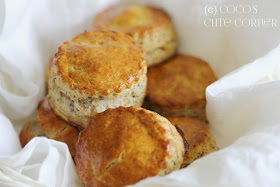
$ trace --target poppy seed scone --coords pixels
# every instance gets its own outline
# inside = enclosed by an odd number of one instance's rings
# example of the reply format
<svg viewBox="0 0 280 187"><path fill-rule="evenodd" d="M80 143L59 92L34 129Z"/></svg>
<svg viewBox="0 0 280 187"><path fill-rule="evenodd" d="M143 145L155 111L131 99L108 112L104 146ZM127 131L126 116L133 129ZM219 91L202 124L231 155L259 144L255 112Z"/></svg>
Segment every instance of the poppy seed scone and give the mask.
<svg viewBox="0 0 280 187"><path fill-rule="evenodd" d="M206 121L206 115L205 108L206 102L205 91L208 85L216 81L217 79L211 67L205 62L195 57L183 55L177 55L165 63L149 70L148 75L147 93L145 98L144 107L157 112L166 117L182 117L182 116L194 118L204 121Z"/></svg>
<svg viewBox="0 0 280 187"><path fill-rule="evenodd" d="M188 165L196 159L200 158L201 157L210 153L218 150L218 147L216 146L216 142L208 126L204 123L200 121L193 119L185 117L171 117L167 119L174 125L178 126L182 131L186 140L187 140L188 144L188 152L185 154L184 159L184 166Z"/></svg>
<svg viewBox="0 0 280 187"><path fill-rule="evenodd" d="M42 136L59 141L66 143L71 154L73 158L74 157L76 152L75 145L78 139L79 132L78 128L72 126L54 114L46 98L44 98L40 103L38 108L37 111L37 121L31 121L25 124L21 131L20 136L20 141L22 146L25 146L32 138Z"/></svg>
<svg viewBox="0 0 280 187"><path fill-rule="evenodd" d="M130 106L141 107L145 93L147 81L147 74L146 57L145 53L140 45L133 41L131 37L125 34L112 31L94 31L88 32L86 31L68 42L65 42L58 50L54 57L54 64L52 65L48 88L49 102L55 113L66 121L73 123L81 127L85 128L92 117L98 113L105 111L108 108L115 108L119 106Z"/></svg>
<svg viewBox="0 0 280 187"><path fill-rule="evenodd" d="M147 65L148 67L159 63L174 55L177 47L176 36L170 16L164 11L158 8L140 5L123 5L121 6L112 7L96 15L93 22L92 26L92 30L112 30L122 32L128 34L143 47L147 54Z"/></svg>
<svg viewBox="0 0 280 187"><path fill-rule="evenodd" d="M114 109L108 109L102 113L97 114L89 124L85 130L81 131L76 147L77 152L75 158L76 168L82 182L87 186L124 186L135 183L147 177L166 174L181 167L185 150L183 139L174 126L165 118L155 113L142 108L128 107L119 107Z"/></svg>

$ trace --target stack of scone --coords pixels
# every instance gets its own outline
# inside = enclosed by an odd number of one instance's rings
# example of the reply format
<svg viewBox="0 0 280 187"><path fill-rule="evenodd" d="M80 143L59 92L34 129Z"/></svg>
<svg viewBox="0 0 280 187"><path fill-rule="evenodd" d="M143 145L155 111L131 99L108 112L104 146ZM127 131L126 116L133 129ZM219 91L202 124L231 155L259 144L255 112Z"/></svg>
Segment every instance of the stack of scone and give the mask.
<svg viewBox="0 0 280 187"><path fill-rule="evenodd" d="M39 103L37 119L26 124L20 134L20 139L23 146L34 137L43 136L66 143L75 162L78 174L83 183L87 186L123 186L135 183L150 176L163 175L186 166L196 159L218 149L206 121L205 107L206 103L205 88L216 80L215 74L207 63L197 58L176 53L177 44L175 31L170 17L165 11L152 7L136 5L127 5L107 9L96 16L92 25L92 31L86 31L61 45L49 64L47 76L48 82L48 96Z"/></svg>

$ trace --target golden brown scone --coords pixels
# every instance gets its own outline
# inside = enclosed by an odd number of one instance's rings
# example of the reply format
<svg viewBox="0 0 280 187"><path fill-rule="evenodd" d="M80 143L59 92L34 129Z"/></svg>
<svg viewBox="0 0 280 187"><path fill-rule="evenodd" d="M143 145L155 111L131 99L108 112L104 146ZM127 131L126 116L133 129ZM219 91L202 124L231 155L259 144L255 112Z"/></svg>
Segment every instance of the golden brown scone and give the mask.
<svg viewBox="0 0 280 187"><path fill-rule="evenodd" d="M207 86L217 80L216 76L210 66L205 62L195 57L183 55L177 55L160 66L150 69L148 73L148 79L147 92L144 107L157 112L166 117L177 117L182 116L194 118L204 121L206 121L205 107L206 103L205 90Z"/></svg>
<svg viewBox="0 0 280 187"><path fill-rule="evenodd" d="M45 97L40 103L37 112L37 121L31 121L25 124L23 128L20 133L20 141L22 146L24 146L33 138L39 136L44 136L48 138L52 139L66 143L73 158L75 156L76 152L75 145L77 141L79 133L79 132L78 128L72 126L55 115L49 105L48 101Z"/></svg>
<svg viewBox="0 0 280 187"><path fill-rule="evenodd" d="M184 159L184 166L188 165L196 159L215 151L219 149L216 145L216 142L208 126L204 123L200 121L193 119L185 117L171 117L167 119L174 125L177 126L181 129L184 134L186 140L187 140L189 148L187 153L185 154Z"/></svg>
<svg viewBox="0 0 280 187"><path fill-rule="evenodd" d="M158 8L140 5L121 5L123 6L112 7L98 14L94 19L92 26L92 30L112 30L126 33L133 37L134 41L136 41L143 46L144 49L147 53L147 63L148 67L159 63L170 57L175 53L177 45L176 40L176 36L170 16L164 11Z"/></svg>
<svg viewBox="0 0 280 187"><path fill-rule="evenodd" d="M78 128L70 125L65 121L55 115L50 106L46 97L40 103L38 109L38 124L42 130L47 136L48 138L63 142L67 144L70 152L73 157L75 156L75 145L78 139L79 132Z"/></svg>
<svg viewBox="0 0 280 187"><path fill-rule="evenodd" d="M132 40L132 38L125 34L112 31L97 31L87 32L87 31L60 46L54 58L54 63L51 69L48 91L49 91L49 102L55 113L67 121L82 127L86 127L91 118L98 113L105 111L108 108L115 108L119 106L133 106L140 107L143 101L145 93L147 81L147 68L145 60L146 56L141 46Z"/></svg>
<svg viewBox="0 0 280 187"><path fill-rule="evenodd" d="M96 115L85 130L81 131L76 147L77 152L75 159L77 171L82 181L87 186L123 186L135 183L150 176L160 175L164 175L176 169L180 168L183 161L184 149L184 144L181 136L173 125L165 118L153 112L141 108L129 107L120 107L113 109L108 109L102 113Z"/></svg>
<svg viewBox="0 0 280 187"><path fill-rule="evenodd" d="M43 132L39 126L37 121L28 121L23 127L20 133L19 137L22 147L24 147L29 141L35 137L37 137L42 136L47 137L45 133Z"/></svg>

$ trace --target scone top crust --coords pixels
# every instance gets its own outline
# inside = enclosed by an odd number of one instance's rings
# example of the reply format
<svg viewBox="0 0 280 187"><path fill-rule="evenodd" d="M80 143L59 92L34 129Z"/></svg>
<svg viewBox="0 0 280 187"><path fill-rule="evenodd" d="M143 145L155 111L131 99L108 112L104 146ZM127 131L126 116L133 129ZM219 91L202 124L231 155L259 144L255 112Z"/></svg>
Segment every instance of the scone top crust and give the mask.
<svg viewBox="0 0 280 187"><path fill-rule="evenodd" d="M147 93L146 98L150 104L154 104L160 106L170 107L175 106L184 106L197 103L205 99L205 91L206 87L217 80L216 76L210 66L205 62L200 59L191 56L183 55L177 55L165 63L159 66L153 68L148 72L148 76Z"/></svg>
<svg viewBox="0 0 280 187"><path fill-rule="evenodd" d="M159 29L168 26L172 25L171 19L168 14L164 11L158 8L140 5L123 5L109 8L102 12L97 15L96 16L93 22L92 29L109 30L113 30L117 31L124 32L132 36L136 35L134 34L142 35L146 32L155 29Z"/></svg>
<svg viewBox="0 0 280 187"><path fill-rule="evenodd" d="M114 93L119 93L124 89L130 88L144 73L146 68L145 53L139 44L133 41L132 38L125 34L111 31L93 31L89 32L85 31L85 32L77 36L70 41L65 43L59 47L58 51L55 56L54 61L58 72L61 76L63 81L72 89L76 89L82 94L86 93L90 96L108 95Z"/></svg>
<svg viewBox="0 0 280 187"><path fill-rule="evenodd" d="M146 110L133 107L120 107L115 109L109 109L102 113L96 115L94 119L89 124L86 129L81 132L79 139L76 145L77 153L75 159L77 166L77 170L82 181L89 186L97 185L97 182L110 186L122 186L134 183L149 176L153 176L159 174L163 170L169 167L166 159L172 157L174 153L170 153L170 134L166 130L172 126L169 121L155 113ZM179 150L177 154L183 154Z"/></svg>
<svg viewBox="0 0 280 187"><path fill-rule="evenodd" d="M174 125L178 126L182 131L189 145L190 150L191 149L197 146L205 143L209 138L209 137L211 134L209 127L203 122L191 118L185 117L168 117L167 119Z"/></svg>

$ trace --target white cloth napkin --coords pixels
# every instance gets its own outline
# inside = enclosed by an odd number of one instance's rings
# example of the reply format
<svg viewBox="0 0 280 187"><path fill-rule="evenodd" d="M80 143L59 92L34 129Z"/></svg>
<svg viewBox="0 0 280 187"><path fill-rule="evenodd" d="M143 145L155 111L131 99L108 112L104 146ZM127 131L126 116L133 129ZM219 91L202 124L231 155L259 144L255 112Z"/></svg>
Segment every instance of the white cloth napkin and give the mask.
<svg viewBox="0 0 280 187"><path fill-rule="evenodd" d="M127 0L98 0L94 1L54 0L0 0L0 147L0 186L80 186L74 164L65 144L43 138L33 139L25 148L21 150L18 137L13 127L18 131L22 125L34 112L39 100L45 95L44 80L44 73L47 62L62 42L69 40L77 34L90 27L93 18L96 13L113 4L130 3L140 3L153 5L163 8L171 14L178 36L179 52L200 57L208 61L218 76L223 78L207 88L207 112L211 128L221 150L197 160L185 169L173 172L167 176L149 178L140 182L135 186L280 186L280 129L280 81L280 47L276 48L280 41L280 16L278 12L280 2L272 0L263 1L249 0L238 1L234 0L141 0L137 1ZM249 28L223 27L207 28L204 24L204 19L225 17L233 20L237 18L278 18L278 28ZM214 6L232 5L257 5L258 14L239 14L235 13L229 14L205 15L205 6ZM244 64L248 64L227 75L225 75Z"/></svg>
<svg viewBox="0 0 280 187"><path fill-rule="evenodd" d="M11 186L15 187L28 186L63 186L67 187L74 186L81 186L80 180L75 171L75 166L73 162L72 163L72 158L69 152L66 144L57 141L51 140L44 138L34 138L23 149L17 153L8 157L0 157L0 176L1 186Z"/></svg>

